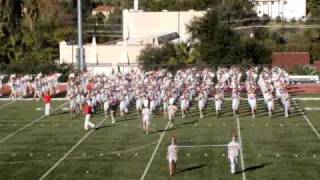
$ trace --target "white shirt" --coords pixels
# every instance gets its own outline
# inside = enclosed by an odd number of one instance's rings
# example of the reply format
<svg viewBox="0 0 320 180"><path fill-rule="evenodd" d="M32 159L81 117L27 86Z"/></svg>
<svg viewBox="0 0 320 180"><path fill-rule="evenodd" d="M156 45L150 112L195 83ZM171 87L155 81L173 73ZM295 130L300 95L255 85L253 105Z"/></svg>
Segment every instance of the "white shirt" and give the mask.
<svg viewBox="0 0 320 180"><path fill-rule="evenodd" d="M143 119L145 120L149 120L150 118L150 112L149 108L143 108L142 113Z"/></svg>
<svg viewBox="0 0 320 180"><path fill-rule="evenodd" d="M168 149L168 157L173 158L177 158L178 156L178 146L177 145L173 145L173 144L169 146Z"/></svg>
<svg viewBox="0 0 320 180"><path fill-rule="evenodd" d="M237 157L239 156L240 146L239 142L234 141L230 141L232 142L228 143L228 157L231 158Z"/></svg>

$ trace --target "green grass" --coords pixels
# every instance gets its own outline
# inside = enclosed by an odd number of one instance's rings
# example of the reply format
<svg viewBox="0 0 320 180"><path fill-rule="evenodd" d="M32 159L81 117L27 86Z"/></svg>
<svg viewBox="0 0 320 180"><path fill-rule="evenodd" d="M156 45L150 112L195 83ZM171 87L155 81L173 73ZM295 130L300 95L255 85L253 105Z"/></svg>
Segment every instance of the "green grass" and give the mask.
<svg viewBox="0 0 320 180"><path fill-rule="evenodd" d="M259 102L258 117L252 121L246 101L242 101L241 106L240 122L245 166L247 179L319 179L320 175L320 140L306 122L295 106L289 119L285 119L278 103L276 105L276 112L272 119L268 118L261 101ZM144 135L139 125L137 114L132 112L124 119L118 119L116 126L112 127L109 118L105 121L100 129L95 131L89 136L48 175L45 179L121 179L125 180L140 179L167 123L167 119L158 113L152 121L152 132L148 135ZM185 120L181 120L180 113L176 118L176 127L167 130L157 152L147 173L145 179L163 180L172 179L182 180L205 179L242 179L241 172L233 177L229 172L229 163L226 157L227 152L225 148L181 148L179 152L179 158L177 166L178 173L173 177L168 176L166 152L170 137L175 134L179 145L192 145L225 144L229 142L232 130L237 130L237 123L234 119L230 110L231 102L225 100L225 107L221 118L216 118L213 109L213 103L210 103L204 119L199 119L198 110L192 109ZM72 120L69 114L59 109L52 116L45 118L21 131L0 144L0 179L19 179L23 180L38 179L50 168L88 132L83 130L83 116ZM0 140L36 119L42 116L43 112L34 110L43 106L42 102L30 101L19 101L0 109ZM307 111L307 115L316 128L320 131L320 124L318 120L319 111ZM320 106L320 102L297 101L301 107ZM92 120L96 125L103 120L104 116L100 112L93 116ZM65 102L54 102L54 108Z"/></svg>

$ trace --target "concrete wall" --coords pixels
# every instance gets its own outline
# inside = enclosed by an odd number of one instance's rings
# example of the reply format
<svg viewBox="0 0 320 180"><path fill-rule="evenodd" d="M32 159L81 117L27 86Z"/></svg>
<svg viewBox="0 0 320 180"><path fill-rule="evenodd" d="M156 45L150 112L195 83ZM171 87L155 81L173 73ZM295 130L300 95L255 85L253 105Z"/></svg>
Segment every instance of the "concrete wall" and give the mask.
<svg viewBox="0 0 320 180"><path fill-rule="evenodd" d="M121 45L98 45L95 47L90 44L86 44L88 45L84 45L85 53L85 57L86 63L95 64L111 64L116 65L119 63L132 63L134 64L137 63L137 57L139 56L140 52L144 47L143 45L129 46L126 48ZM72 58L74 63L76 63L76 55L77 45L67 45L65 41L61 42L60 43L60 63L72 63ZM127 58L126 55L126 50L124 49L127 49Z"/></svg>
<svg viewBox="0 0 320 180"><path fill-rule="evenodd" d="M254 4L254 8L258 16L262 16L265 14L274 19L278 16L282 18L282 12L283 14L284 19L289 20L295 18L296 20L301 19L306 17L306 0L254 0L252 1Z"/></svg>

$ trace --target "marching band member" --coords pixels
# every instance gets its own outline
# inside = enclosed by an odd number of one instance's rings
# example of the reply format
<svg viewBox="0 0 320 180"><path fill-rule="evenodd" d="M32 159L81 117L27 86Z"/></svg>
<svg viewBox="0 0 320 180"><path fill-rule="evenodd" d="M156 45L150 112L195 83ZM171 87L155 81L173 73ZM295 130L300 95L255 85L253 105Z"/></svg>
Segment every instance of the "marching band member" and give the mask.
<svg viewBox="0 0 320 180"><path fill-rule="evenodd" d="M169 147L168 146L167 154L167 158L169 166L169 175L172 176L176 173L176 166L178 158L178 151L179 151L178 147L176 143L176 138L177 137L173 136L171 138L171 143Z"/></svg>

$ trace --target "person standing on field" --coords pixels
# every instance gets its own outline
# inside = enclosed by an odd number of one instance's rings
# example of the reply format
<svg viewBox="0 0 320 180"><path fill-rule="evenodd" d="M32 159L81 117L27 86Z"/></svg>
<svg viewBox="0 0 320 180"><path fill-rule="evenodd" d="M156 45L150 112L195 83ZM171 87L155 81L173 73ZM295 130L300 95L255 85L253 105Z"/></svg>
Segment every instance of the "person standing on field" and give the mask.
<svg viewBox="0 0 320 180"><path fill-rule="evenodd" d="M228 146L228 156L230 163L230 167L232 175L233 174L235 174L238 168L238 160L240 149L241 148L240 144L237 140L237 137L235 133L233 133L232 140L232 141L228 143L227 148Z"/></svg>
<svg viewBox="0 0 320 180"><path fill-rule="evenodd" d="M50 115L50 111L52 98L49 92L50 91L47 91L44 93L43 100L45 104L45 116L49 116Z"/></svg>

